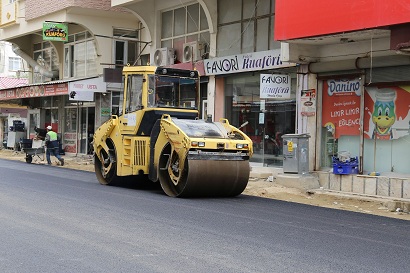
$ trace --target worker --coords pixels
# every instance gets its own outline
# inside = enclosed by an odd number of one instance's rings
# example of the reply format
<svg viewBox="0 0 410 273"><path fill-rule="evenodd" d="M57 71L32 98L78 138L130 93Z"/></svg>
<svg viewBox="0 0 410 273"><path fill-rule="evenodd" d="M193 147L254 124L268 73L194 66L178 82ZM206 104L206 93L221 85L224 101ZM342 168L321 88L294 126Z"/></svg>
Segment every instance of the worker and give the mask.
<svg viewBox="0 0 410 273"><path fill-rule="evenodd" d="M47 133L45 138L47 150L46 151L46 158L49 166L51 163L50 155L54 155L60 162L62 167L64 164L64 160L59 154L59 147L57 135L52 129L52 126L47 126Z"/></svg>

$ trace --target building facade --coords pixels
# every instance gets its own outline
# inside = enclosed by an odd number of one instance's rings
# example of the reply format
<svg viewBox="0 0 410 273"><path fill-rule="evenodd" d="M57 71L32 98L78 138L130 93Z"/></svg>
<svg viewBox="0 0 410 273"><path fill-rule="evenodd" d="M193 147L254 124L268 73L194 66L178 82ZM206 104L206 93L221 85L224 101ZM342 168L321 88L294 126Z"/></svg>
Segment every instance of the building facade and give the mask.
<svg viewBox="0 0 410 273"><path fill-rule="evenodd" d="M139 21L125 9L111 7L111 1L8 1L2 0L1 5L0 30L1 40L11 43L13 52L26 61L29 84L12 88L4 88L0 90L0 102L5 103L13 101L28 108L26 138L32 138L35 134L34 127L44 128L50 124L61 136L65 151L71 153L90 153L90 136L99 125L110 117L111 113L119 106L120 84L107 84L103 79L103 69L126 65L130 60L134 61L141 52L139 40Z"/></svg>
<svg viewBox="0 0 410 273"><path fill-rule="evenodd" d="M280 43L273 40L274 11L275 1L267 0L237 0L233 6L230 0L210 0L188 1L175 0L167 1L136 1L112 0L113 6L124 7L137 16L144 26L147 39L152 41L150 62L156 65L172 66L197 69L201 75L201 116L212 115L213 119L226 118L234 125L239 127L251 137L254 143L255 154L252 161L268 166L281 166L283 161L282 150L282 134L295 132L296 122L296 64L281 63ZM275 83L276 79L282 82L278 87Z"/></svg>
<svg viewBox="0 0 410 273"><path fill-rule="evenodd" d="M395 177L410 173L410 160L408 160L410 133L410 61L409 57L410 49L410 6L405 1L393 0L387 3L380 0L354 1L337 1L331 5L324 5L322 1L310 1L308 8L302 0L276 0L275 40L282 42L281 50L283 61L299 63L297 96L298 100L297 114L298 120L297 132L310 134L313 138L310 144L311 154L312 170L327 170L333 168L332 159L342 153L359 159L359 173L364 174L380 173ZM304 94L312 90L316 95L308 104L315 106L310 112L305 103Z"/></svg>
<svg viewBox="0 0 410 273"><path fill-rule="evenodd" d="M5 89L27 85L28 81L28 73L26 72L27 64L23 59L12 51L12 44L0 40L0 89ZM2 143L0 148L7 147L7 144L9 136L9 132L14 120L18 120L25 123L27 116L27 108L16 103L10 102L6 104L0 104L0 139Z"/></svg>
<svg viewBox="0 0 410 273"><path fill-rule="evenodd" d="M296 111L297 69L295 63L281 63L280 42L274 42L272 31L275 19L275 0L238 0L234 6L230 0L202 0L196 1L174 0L155 0L70 1L41 1L28 0L12 2L2 0L1 38L14 44L16 50L31 63L31 84L26 89L4 90L0 97L7 101L12 94L30 108L30 117L39 128L51 124L62 136L66 152L86 153L88 145L87 137L89 127L91 132L114 113L120 110L121 83L102 81L103 75L107 77L127 64L150 64L160 66L171 66L198 70L201 75L201 118L211 114L214 120L224 117L247 133L254 140L255 154L252 160L269 166L282 164L282 134L296 132ZM61 23L68 26L67 41L47 41L43 39L44 23ZM97 91L80 90L89 84L98 86ZM38 8L47 3L50 9ZM34 134L31 128L29 134Z"/></svg>

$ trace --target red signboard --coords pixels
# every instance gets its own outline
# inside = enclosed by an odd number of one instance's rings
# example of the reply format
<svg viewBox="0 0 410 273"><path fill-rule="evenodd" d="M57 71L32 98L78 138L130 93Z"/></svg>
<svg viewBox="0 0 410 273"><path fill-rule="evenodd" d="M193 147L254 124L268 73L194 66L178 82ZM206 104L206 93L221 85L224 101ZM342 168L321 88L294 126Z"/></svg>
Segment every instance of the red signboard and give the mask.
<svg viewBox="0 0 410 273"><path fill-rule="evenodd" d="M336 139L343 135L360 135L360 108L361 86L360 81L357 77L356 79L346 79L339 80L333 79L324 81L323 87L322 116L322 126L327 128L334 136Z"/></svg>
<svg viewBox="0 0 410 273"><path fill-rule="evenodd" d="M68 83L61 83L59 84L40 85L34 86L30 86L12 89L0 90L0 100L7 100L23 98L43 97L47 96L64 95L68 94Z"/></svg>
<svg viewBox="0 0 410 273"><path fill-rule="evenodd" d="M274 38L279 41L337 33L367 29L405 23L410 22L410 1L406 0L341 0L337 1L317 0L276 0L275 9L275 21Z"/></svg>

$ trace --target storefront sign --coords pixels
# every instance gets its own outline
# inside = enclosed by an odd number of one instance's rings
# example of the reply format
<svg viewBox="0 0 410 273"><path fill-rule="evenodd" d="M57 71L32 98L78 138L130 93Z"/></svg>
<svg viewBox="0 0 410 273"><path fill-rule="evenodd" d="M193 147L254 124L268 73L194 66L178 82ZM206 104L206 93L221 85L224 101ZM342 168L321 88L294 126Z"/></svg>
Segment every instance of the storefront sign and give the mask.
<svg viewBox="0 0 410 273"><path fill-rule="evenodd" d="M75 133L64 133L64 137L63 140L64 144L64 148L65 152L72 153L77 153L77 134Z"/></svg>
<svg viewBox="0 0 410 273"><path fill-rule="evenodd" d="M360 83L360 79L356 78L354 79L336 80L334 79L323 82L322 122L322 126L325 127L334 134L335 138L338 138L343 135L359 135L360 131L360 99L362 87Z"/></svg>
<svg viewBox="0 0 410 273"><path fill-rule="evenodd" d="M265 122L265 113L259 113L259 124L264 124Z"/></svg>
<svg viewBox="0 0 410 273"><path fill-rule="evenodd" d="M111 109L109 108L101 108L101 116L110 116L111 114Z"/></svg>
<svg viewBox="0 0 410 273"><path fill-rule="evenodd" d="M410 8L409 1L401 0L379 0L359 1L355 0L333 1L331 5L327 4L322 0L309 0L309 7L306 6L307 0L277 0L275 3L275 21L274 36L275 40L291 40L297 38L303 38L335 33L344 33L359 30L363 30L392 25L408 23L410 14ZM360 18L360 20L352 20L352 18Z"/></svg>
<svg viewBox="0 0 410 273"><path fill-rule="evenodd" d="M42 97L48 96L63 95L68 95L68 83L61 83L59 84L40 85L34 86L30 86L5 90L0 90L0 100L7 100L23 98Z"/></svg>
<svg viewBox="0 0 410 273"><path fill-rule="evenodd" d="M316 112L316 90L314 89L310 89L306 90L302 90L301 93L301 101L300 99L301 105L301 115L306 116L314 116Z"/></svg>
<svg viewBox="0 0 410 273"><path fill-rule="evenodd" d="M282 63L280 55L280 49L276 49L278 50L273 50L257 52L249 53L210 59L204 60L205 75L215 75L235 73L241 72L263 70L285 67L295 66L295 64L289 63Z"/></svg>
<svg viewBox="0 0 410 273"><path fill-rule="evenodd" d="M291 80L289 75L277 74L260 74L260 98L266 99L269 98L290 98L291 86Z"/></svg>
<svg viewBox="0 0 410 273"><path fill-rule="evenodd" d="M63 42L67 41L68 33L68 28L66 24L53 22L44 22L43 25L43 40L54 41L63 41Z"/></svg>
<svg viewBox="0 0 410 273"><path fill-rule="evenodd" d="M69 84L69 100L84 101L93 101L94 99L94 93L97 92L106 92L106 83L103 81L103 77L97 77L99 78L95 78L77 81L71 82Z"/></svg>
<svg viewBox="0 0 410 273"><path fill-rule="evenodd" d="M410 127L410 86L401 86L399 87L389 87L385 88L369 87L366 88L365 97L364 134L365 138L386 140L397 139L409 135Z"/></svg>

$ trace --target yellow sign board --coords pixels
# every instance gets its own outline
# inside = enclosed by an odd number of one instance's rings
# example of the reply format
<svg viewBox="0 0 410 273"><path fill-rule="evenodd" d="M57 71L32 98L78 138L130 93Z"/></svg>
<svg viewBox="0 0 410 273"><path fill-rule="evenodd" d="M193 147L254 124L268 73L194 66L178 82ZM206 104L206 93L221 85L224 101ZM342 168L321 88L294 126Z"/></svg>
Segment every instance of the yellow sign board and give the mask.
<svg viewBox="0 0 410 273"><path fill-rule="evenodd" d="M287 145L288 147L288 152L293 152L293 142L292 141L288 141Z"/></svg>

